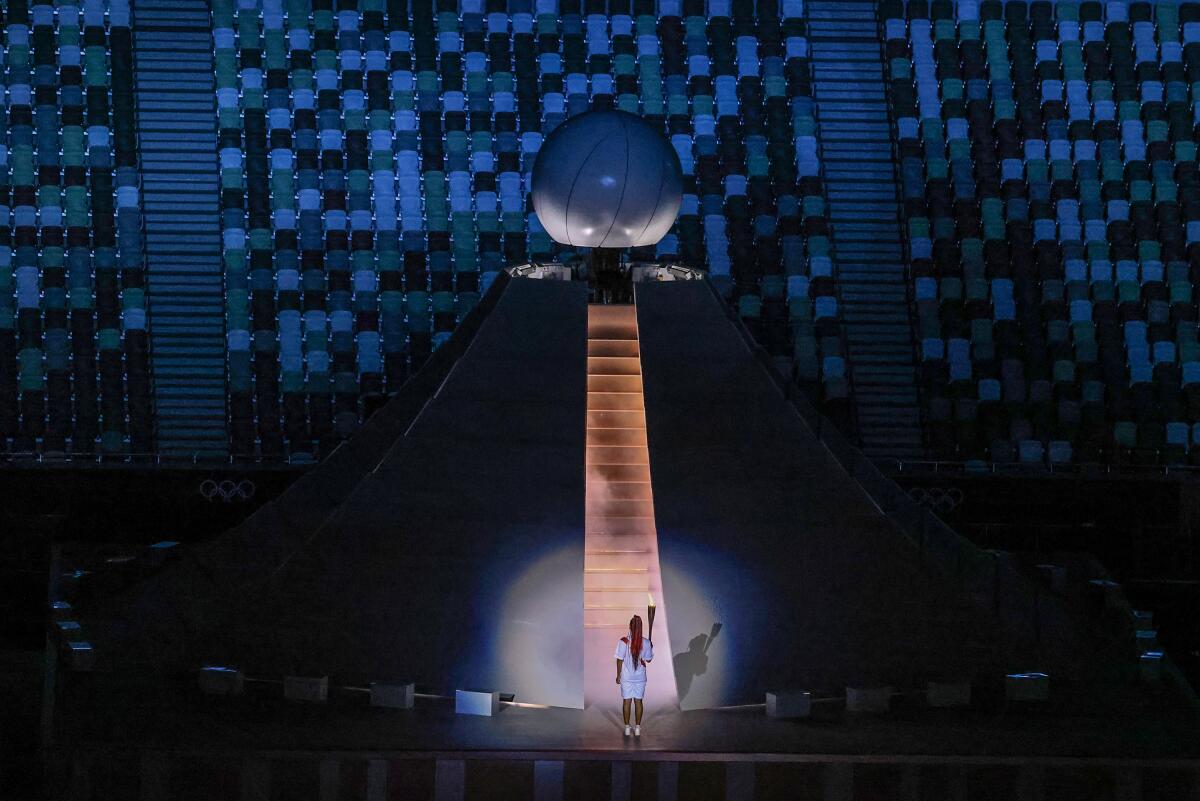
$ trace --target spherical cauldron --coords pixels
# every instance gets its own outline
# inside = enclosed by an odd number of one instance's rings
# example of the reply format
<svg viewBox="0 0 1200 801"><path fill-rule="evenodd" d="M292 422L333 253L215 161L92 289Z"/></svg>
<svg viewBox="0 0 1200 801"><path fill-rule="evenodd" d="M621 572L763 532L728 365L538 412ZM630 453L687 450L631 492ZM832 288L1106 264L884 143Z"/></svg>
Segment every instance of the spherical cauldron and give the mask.
<svg viewBox="0 0 1200 801"><path fill-rule="evenodd" d="M666 138L638 116L620 111L593 111L574 116L559 126L545 139L534 163L532 181L532 204L544 228L555 241L576 247L623 248L656 244L669 230L678 213L682 197L682 176L679 158Z"/></svg>

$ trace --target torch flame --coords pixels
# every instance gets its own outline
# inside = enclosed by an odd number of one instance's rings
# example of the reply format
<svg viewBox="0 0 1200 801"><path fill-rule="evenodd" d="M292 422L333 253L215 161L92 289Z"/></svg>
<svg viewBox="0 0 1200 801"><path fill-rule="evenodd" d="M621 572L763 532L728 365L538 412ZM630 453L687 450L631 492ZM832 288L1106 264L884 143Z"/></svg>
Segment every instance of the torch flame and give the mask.
<svg viewBox="0 0 1200 801"><path fill-rule="evenodd" d="M653 597L649 592L648 594L648 606L652 608L654 608L656 605L654 601Z"/></svg>

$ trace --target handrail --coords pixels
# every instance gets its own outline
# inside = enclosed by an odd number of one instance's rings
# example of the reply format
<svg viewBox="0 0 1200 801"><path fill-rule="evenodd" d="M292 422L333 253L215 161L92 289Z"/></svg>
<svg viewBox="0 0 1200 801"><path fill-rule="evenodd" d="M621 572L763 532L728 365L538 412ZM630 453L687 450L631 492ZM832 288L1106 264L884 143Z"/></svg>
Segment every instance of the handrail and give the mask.
<svg viewBox="0 0 1200 801"><path fill-rule="evenodd" d="M56 467L77 467L93 465L112 466L125 466L218 468L285 467L304 469L317 465L317 461L292 461L284 457L268 458L258 455L228 455L216 456L203 452L194 452L190 454L174 454L135 452L105 453L61 453L34 451L0 451L0 466L9 465L27 468L32 464Z"/></svg>
<svg viewBox="0 0 1200 801"><path fill-rule="evenodd" d="M892 466L894 474L951 474L971 477L1003 475L1029 477L1055 476L1092 478L1113 477L1176 478L1180 479L1200 476L1200 465L1180 464L1157 464L1153 465L1117 464L1102 462L1047 463L1038 462L998 462L978 460L910 459L886 459L881 464Z"/></svg>

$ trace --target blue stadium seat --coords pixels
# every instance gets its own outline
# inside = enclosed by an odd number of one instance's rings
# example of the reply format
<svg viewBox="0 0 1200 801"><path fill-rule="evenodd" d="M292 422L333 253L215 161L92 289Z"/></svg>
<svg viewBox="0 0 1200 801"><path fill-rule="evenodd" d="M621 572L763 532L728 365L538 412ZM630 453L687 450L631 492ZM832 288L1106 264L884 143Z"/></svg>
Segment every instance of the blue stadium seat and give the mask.
<svg viewBox="0 0 1200 801"><path fill-rule="evenodd" d="M802 2L754 5L671 0L620 7L576 0L540 0L535 4L366 0L215 0L214 25L226 274L232 276L227 311L234 450L276 455L319 454L358 425L362 396L394 391L450 333L506 264L576 256L550 240L528 204L529 174L543 137L569 116L594 108L618 108L641 114L670 138L685 171L685 198L677 226L649 255L706 268L771 355L833 407L847 403L848 389L821 168Z"/></svg>
<svg viewBox="0 0 1200 801"><path fill-rule="evenodd" d="M5 133L0 151L0 286L8 288L0 297L0 451L39 451L47 454L148 453L153 449L145 292L133 100L132 40L126 0L87 0L81 6L15 1L6 4L0 20L5 44L0 85L7 93Z"/></svg>
<svg viewBox="0 0 1200 801"><path fill-rule="evenodd" d="M938 440L941 456L974 459L986 443L993 459L1009 459L1013 445L1022 463L1106 460L1154 463L1187 459L1186 428L1197 420L1194 281L1200 216L1193 132L1197 121L1189 75L1200 62L1200 5L1193 3L1004 2L1000 0L934 5L913 0L884 4L881 19L897 145L926 401L931 413L941 397L974 397L993 405L1002 396L1011 427L992 436Z"/></svg>

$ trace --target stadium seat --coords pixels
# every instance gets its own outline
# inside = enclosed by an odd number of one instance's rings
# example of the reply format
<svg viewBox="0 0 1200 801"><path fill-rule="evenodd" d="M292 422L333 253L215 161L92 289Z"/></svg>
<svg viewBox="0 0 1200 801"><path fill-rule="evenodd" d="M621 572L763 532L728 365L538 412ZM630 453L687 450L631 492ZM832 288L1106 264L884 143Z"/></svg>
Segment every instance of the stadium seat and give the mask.
<svg viewBox="0 0 1200 801"><path fill-rule="evenodd" d="M847 384L803 10L799 2L758 14L750 6L712 10L692 1L631 9L564 1L554 13L498 3L452 6L372 0L335 4L327 0L214 0L214 47L222 147L221 197L226 270L243 286L227 296L228 355L235 448L290 455L319 453L357 427L359 396L394 391L455 328L501 268L522 261L577 257L548 238L528 202L530 172L543 137L569 117L593 108L619 108L640 114L668 136L684 170L685 196L679 219L655 255L705 269L774 359L834 408L846 402Z"/></svg>
<svg viewBox="0 0 1200 801"><path fill-rule="evenodd" d="M1007 460L1014 446L1021 462L1059 464L1073 460L1181 461L1187 458L1185 427L1196 423L1197 403L1186 400L1198 379L1194 327L1179 322L1196 320L1190 265L1200 234L1198 197L1189 76L1200 56L1194 45L1200 6L1167 1L1155 4L982 2L953 4L954 14L913 0L883 5L880 28L888 58L889 97L900 156L900 177L927 404L946 394L975 393L981 402L1003 402L1013 420L1032 421L991 437L991 458ZM987 374L996 358L1002 361L1002 376L964 383L967 373ZM969 323L972 346L969 352L948 347ZM989 282L989 293L973 287L975 278ZM1117 404L1116 418L1104 414L1105 403Z"/></svg>
<svg viewBox="0 0 1200 801"><path fill-rule="evenodd" d="M127 0L87 0L81 6L9 2L0 17L5 43L0 88L6 91L5 133L0 145L0 287L8 288L0 297L0 451L39 451L49 454L149 454L153 449L144 271L134 109L130 12Z"/></svg>

